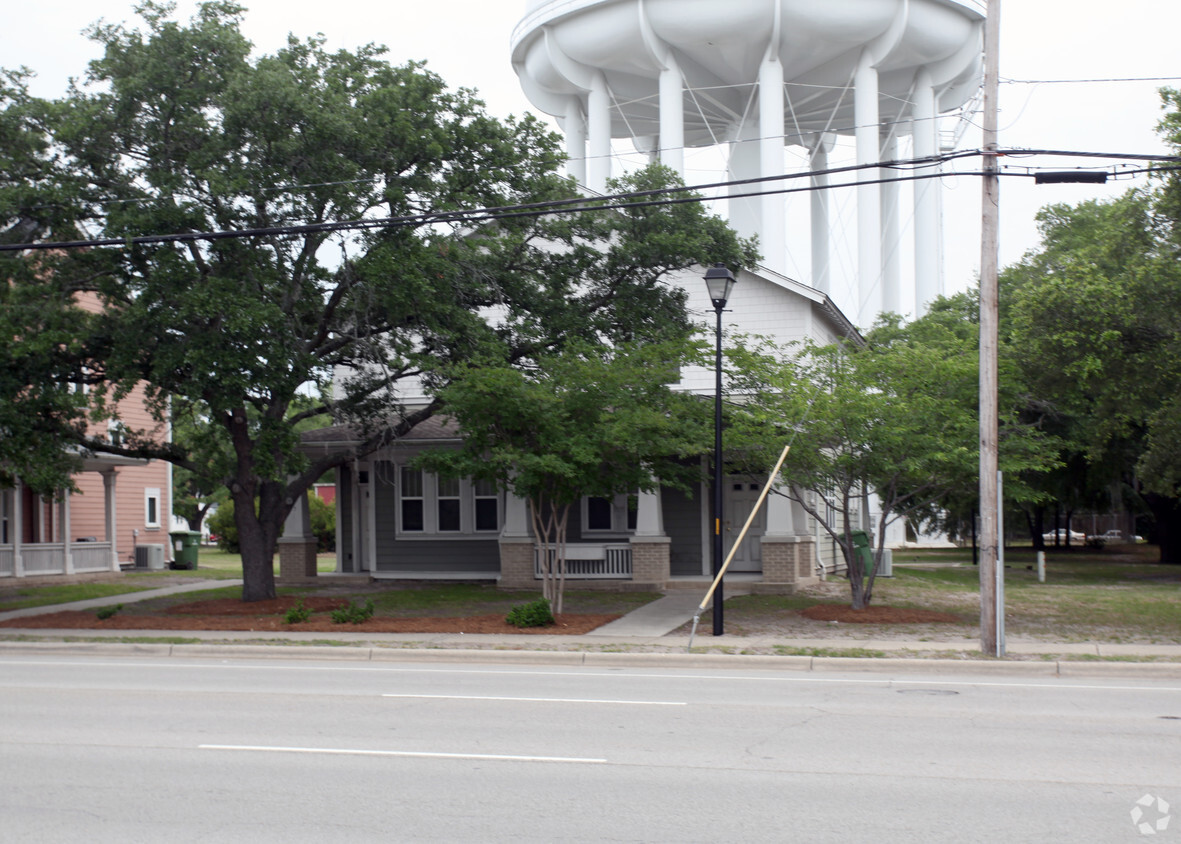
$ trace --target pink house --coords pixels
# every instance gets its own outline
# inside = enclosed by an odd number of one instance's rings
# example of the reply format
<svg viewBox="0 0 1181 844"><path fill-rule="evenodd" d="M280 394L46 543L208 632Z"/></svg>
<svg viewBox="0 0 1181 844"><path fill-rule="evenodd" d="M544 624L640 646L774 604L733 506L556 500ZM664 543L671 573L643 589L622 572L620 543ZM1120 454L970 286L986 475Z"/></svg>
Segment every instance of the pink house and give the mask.
<svg viewBox="0 0 1181 844"><path fill-rule="evenodd" d="M169 537L171 506L171 465L100 454L84 457L81 471L73 478L78 490L50 498L38 496L18 482L14 488L0 489L0 578L119 571L122 564L162 568L171 557ZM119 405L121 421L128 429L149 430L163 440L169 436L168 428L152 419L145 405L143 391L138 388ZM85 302L83 307L98 307Z"/></svg>

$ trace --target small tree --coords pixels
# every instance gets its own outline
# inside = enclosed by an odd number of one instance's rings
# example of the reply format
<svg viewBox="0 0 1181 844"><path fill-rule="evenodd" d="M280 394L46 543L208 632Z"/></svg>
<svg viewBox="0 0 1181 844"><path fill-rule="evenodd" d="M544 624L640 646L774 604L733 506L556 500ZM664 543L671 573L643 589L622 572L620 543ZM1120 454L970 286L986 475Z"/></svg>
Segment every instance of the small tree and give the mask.
<svg viewBox="0 0 1181 844"><path fill-rule="evenodd" d="M566 538L570 508L584 496L608 497L656 489L661 482L679 482L693 472L686 459L701 453L709 439L704 412L693 397L671 390L679 378L679 363L690 350L685 342L670 341L652 344L627 343L608 349L574 341L559 352L539 356L528 370L502 366L468 366L441 395L444 412L457 420L465 440L458 450L435 450L420 458L421 466L451 476L469 476L492 481L527 501L541 559L543 595L559 614L562 610L566 568Z"/></svg>
<svg viewBox="0 0 1181 844"><path fill-rule="evenodd" d="M809 343L794 349L736 347L730 355L736 369L732 390L743 395L744 403L733 415L734 433L728 438L747 459L768 460L764 444L788 437L794 445L782 470L785 491L840 545L847 567L853 608L862 609L870 603L888 526L904 516L921 522L934 517L942 500L966 494L978 477L977 416L977 354L975 325L965 317L961 307L945 302L923 318L903 327L897 317L887 316L868 336L865 343L843 342L822 346ZM1014 396L1006 394L1001 466L1010 474L1051 464L1038 433L1017 423ZM855 551L851 532L863 524L876 534L874 566L868 572ZM876 496L882 509L875 525L856 520L871 495ZM1019 497L1027 493L1017 484L1006 491Z"/></svg>

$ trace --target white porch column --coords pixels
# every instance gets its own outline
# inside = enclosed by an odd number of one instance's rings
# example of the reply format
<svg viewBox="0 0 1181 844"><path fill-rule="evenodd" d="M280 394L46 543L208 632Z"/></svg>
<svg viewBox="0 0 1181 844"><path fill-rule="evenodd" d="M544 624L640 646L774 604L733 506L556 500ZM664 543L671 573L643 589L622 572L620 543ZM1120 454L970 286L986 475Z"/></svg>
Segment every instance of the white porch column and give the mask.
<svg viewBox="0 0 1181 844"><path fill-rule="evenodd" d="M65 488L62 492L62 497L59 503L59 526L63 548L63 560L64 574L70 575L75 574L71 544L70 503L71 494L69 490Z"/></svg>
<svg viewBox="0 0 1181 844"><path fill-rule="evenodd" d="M901 264L901 183L897 181L887 181L881 185L882 225L882 306L884 310L905 315L901 292L902 275ZM881 161L895 160L899 157L897 137L892 130L887 130L882 142ZM898 174L891 170L881 170L883 178L892 179Z"/></svg>
<svg viewBox="0 0 1181 844"><path fill-rule="evenodd" d="M593 192L603 194L607 189L607 182L611 175L611 136L610 97L605 77L601 72L596 72L593 78L591 90L588 95L587 118L588 137L587 187Z"/></svg>
<svg viewBox="0 0 1181 844"><path fill-rule="evenodd" d="M514 538L531 537L530 521L527 501L506 490L505 495L505 515L501 535L505 538Z"/></svg>
<svg viewBox="0 0 1181 844"><path fill-rule="evenodd" d="M914 232L915 267L915 317L920 317L926 313L929 303L942 293L942 265L939 198L940 182L939 178L919 178L914 184L915 227ZM918 159L934 157L938 154L938 126L935 92L930 73L922 67L916 76L913 110L913 155ZM918 176L934 175L941 169L937 163L917 169Z"/></svg>
<svg viewBox="0 0 1181 844"><path fill-rule="evenodd" d="M814 189L811 194L810 222L811 238L812 287L826 294L831 293L831 258L829 236L829 211L830 203L829 191L825 189L829 183L829 176L822 171L828 170L828 155L835 143L835 135L824 133L817 135L810 153L811 184Z"/></svg>
<svg viewBox="0 0 1181 844"><path fill-rule="evenodd" d="M681 71L671 54L665 58L665 66L661 72L659 80L659 118L660 122L659 151L660 162L676 172L683 180L685 176L684 163L684 140L683 83Z"/></svg>
<svg viewBox="0 0 1181 844"><path fill-rule="evenodd" d="M283 539L296 540L305 540L313 536L310 526L310 510L306 491L298 496L297 500L293 504L284 524Z"/></svg>
<svg viewBox="0 0 1181 844"><path fill-rule="evenodd" d="M314 578L318 575L317 562L317 540L311 529L308 491L305 490L297 495L291 506L285 522L283 534L277 541L279 557L279 577L286 581Z"/></svg>
<svg viewBox="0 0 1181 844"><path fill-rule="evenodd" d="M665 536L659 488L652 492L639 491L637 505L637 518L635 536L642 537Z"/></svg>
<svg viewBox="0 0 1181 844"><path fill-rule="evenodd" d="M765 536L772 537L783 537L792 536L796 533L791 500L773 488L766 498L766 525Z"/></svg>
<svg viewBox="0 0 1181 844"><path fill-rule="evenodd" d="M104 495L104 517L106 538L110 547L110 560L111 570L116 572L120 570L117 529L116 484L117 472L113 469L102 472Z"/></svg>
<svg viewBox="0 0 1181 844"><path fill-rule="evenodd" d="M770 49L759 69L760 147L761 175L765 177L783 176L785 172L784 149L785 108L783 67L778 58L777 49ZM786 201L783 193L772 193L761 196L762 236L761 245L766 265L771 269L782 273L786 272ZM763 182L760 190L778 191L785 186L782 180Z"/></svg>
<svg viewBox="0 0 1181 844"><path fill-rule="evenodd" d="M855 322L860 327L868 327L882 310L881 219L881 193L876 183L881 171L877 168L868 166L858 172L859 185L857 195L858 217L858 290ZM867 49L862 55L854 77L854 103L857 165L873 165L880 160L880 133L878 72L872 63L871 54Z"/></svg>
<svg viewBox="0 0 1181 844"><path fill-rule="evenodd" d="M567 171L569 176L573 177L578 185L585 185L587 178L587 127L586 118L583 112L582 98L572 94L569 98L564 125L568 160Z"/></svg>
<svg viewBox="0 0 1181 844"><path fill-rule="evenodd" d="M363 530L364 522L362 511L367 495L368 485L362 486L360 482L360 466L355 460L348 466L349 499L350 503L349 510L351 541L351 546L342 552L348 555L347 566L342 566L340 570L358 573L365 570L364 563L365 559Z"/></svg>
<svg viewBox="0 0 1181 844"><path fill-rule="evenodd" d="M25 575L21 550L23 539L24 516L23 511L23 485L18 477L14 485L13 496L12 517L13 521L12 536L12 542L14 558L14 577L21 577Z"/></svg>

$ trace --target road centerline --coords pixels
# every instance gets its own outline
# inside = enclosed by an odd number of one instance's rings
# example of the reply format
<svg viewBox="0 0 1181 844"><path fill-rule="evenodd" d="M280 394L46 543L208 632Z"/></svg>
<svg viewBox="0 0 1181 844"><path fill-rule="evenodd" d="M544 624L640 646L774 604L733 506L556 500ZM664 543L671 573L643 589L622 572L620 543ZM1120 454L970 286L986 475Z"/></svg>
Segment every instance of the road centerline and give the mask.
<svg viewBox="0 0 1181 844"><path fill-rule="evenodd" d="M622 705L649 706L687 706L688 702L680 701L656 701L601 699L575 699L551 698L496 696L456 695L430 694L406 694L384 693L381 697L388 698L449 700L466 701L493 701L516 702L555 703Z"/></svg>
<svg viewBox="0 0 1181 844"><path fill-rule="evenodd" d="M200 750L239 752L283 753L318 755L344 755L380 757L523 762L572 763L579 764L605 764L609 761L605 758L537 756L529 755L484 754L440 752L375 750L354 748L319 748L276 746L198 744Z"/></svg>

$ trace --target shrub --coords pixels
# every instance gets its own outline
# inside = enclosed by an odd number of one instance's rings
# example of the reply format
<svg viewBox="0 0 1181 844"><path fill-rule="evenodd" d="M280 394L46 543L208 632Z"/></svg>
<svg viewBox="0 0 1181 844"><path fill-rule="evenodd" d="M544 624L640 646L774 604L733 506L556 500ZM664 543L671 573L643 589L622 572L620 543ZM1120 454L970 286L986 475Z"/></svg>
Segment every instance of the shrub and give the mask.
<svg viewBox="0 0 1181 844"><path fill-rule="evenodd" d="M310 528L317 541L317 551L326 552L335 550L336 516L335 506L327 503L313 492L309 491L308 496Z"/></svg>
<svg viewBox="0 0 1181 844"><path fill-rule="evenodd" d="M111 618L121 611L124 605L120 603L116 605L103 607L97 610L96 613L97 619L104 620Z"/></svg>
<svg viewBox="0 0 1181 844"><path fill-rule="evenodd" d="M371 618L375 609L373 601L369 599L363 606L351 600L346 606L332 611L331 618L334 623L341 624L348 623L359 624Z"/></svg>
<svg viewBox="0 0 1181 844"><path fill-rule="evenodd" d="M283 620L285 624L294 624L307 622L313 612L304 603L303 599L300 598L295 605L287 610Z"/></svg>
<svg viewBox="0 0 1181 844"><path fill-rule="evenodd" d="M529 603L513 607L506 617L506 622L519 628L540 627L554 624L555 620L548 600L543 598Z"/></svg>
<svg viewBox="0 0 1181 844"><path fill-rule="evenodd" d="M222 550L231 553L239 553L238 533L234 513L234 505L232 500L228 500L219 504L217 510L207 517L206 521L211 533L217 536L218 547Z"/></svg>

